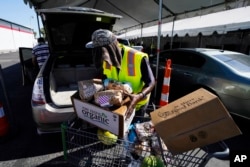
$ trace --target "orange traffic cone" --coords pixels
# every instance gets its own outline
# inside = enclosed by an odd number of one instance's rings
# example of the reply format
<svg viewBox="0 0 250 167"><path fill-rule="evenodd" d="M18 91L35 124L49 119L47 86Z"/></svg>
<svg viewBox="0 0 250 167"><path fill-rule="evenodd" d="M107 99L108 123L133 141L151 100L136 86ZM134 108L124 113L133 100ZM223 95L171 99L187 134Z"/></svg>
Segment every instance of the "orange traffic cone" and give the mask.
<svg viewBox="0 0 250 167"><path fill-rule="evenodd" d="M9 124L6 116L5 115L2 103L0 101L0 137L4 136L8 133L9 129Z"/></svg>
<svg viewBox="0 0 250 167"><path fill-rule="evenodd" d="M163 82L162 91L160 102L160 106L163 106L168 104L169 94L170 83L171 69L171 59L169 59L166 61L165 70L164 78Z"/></svg>

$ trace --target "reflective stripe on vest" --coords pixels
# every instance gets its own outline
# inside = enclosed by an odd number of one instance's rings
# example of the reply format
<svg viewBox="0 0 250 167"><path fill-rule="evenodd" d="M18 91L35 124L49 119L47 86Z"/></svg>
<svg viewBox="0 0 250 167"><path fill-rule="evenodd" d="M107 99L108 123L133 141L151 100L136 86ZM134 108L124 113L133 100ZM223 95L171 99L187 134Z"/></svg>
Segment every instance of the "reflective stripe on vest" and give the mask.
<svg viewBox="0 0 250 167"><path fill-rule="evenodd" d="M136 76L135 71L135 53L137 53L130 50L128 52L127 60L128 68L127 66L128 71L128 75L131 76Z"/></svg>

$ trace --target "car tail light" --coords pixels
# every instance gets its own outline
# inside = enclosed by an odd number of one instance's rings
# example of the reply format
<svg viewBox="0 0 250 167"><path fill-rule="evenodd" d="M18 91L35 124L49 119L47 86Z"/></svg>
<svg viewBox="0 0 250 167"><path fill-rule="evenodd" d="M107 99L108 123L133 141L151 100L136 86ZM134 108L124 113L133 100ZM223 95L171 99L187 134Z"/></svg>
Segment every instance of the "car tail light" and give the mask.
<svg viewBox="0 0 250 167"><path fill-rule="evenodd" d="M34 83L32 95L32 102L36 104L45 104L44 90L43 87L43 79L42 77L38 77L38 79L37 77Z"/></svg>

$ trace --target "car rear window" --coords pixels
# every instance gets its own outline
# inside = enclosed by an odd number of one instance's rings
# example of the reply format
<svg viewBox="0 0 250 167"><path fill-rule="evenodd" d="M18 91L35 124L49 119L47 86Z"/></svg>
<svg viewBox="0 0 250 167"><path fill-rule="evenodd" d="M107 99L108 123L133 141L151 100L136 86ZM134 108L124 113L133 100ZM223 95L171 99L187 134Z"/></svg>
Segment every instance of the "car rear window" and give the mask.
<svg viewBox="0 0 250 167"><path fill-rule="evenodd" d="M49 14L48 13L46 22L47 26L46 27L49 34L50 40L50 46L51 44L53 50L56 51L81 51L85 49L85 44L91 40L91 35L95 30L100 28L107 29L112 29L112 25L114 24L115 19L113 18L104 17L103 16L102 21L96 21L97 16L87 15L80 15L72 14L65 15L53 14ZM60 18L63 17L63 19L57 19Z"/></svg>
<svg viewBox="0 0 250 167"><path fill-rule="evenodd" d="M241 54L222 54L220 55L216 55L216 58L230 66L232 68L240 72L249 72L250 70L250 56L245 55Z"/></svg>

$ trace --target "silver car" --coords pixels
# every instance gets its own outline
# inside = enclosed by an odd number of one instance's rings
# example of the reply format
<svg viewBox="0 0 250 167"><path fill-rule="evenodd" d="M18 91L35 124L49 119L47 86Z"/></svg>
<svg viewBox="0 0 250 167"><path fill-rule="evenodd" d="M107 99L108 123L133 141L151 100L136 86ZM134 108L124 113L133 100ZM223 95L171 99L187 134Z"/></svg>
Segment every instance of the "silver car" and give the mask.
<svg viewBox="0 0 250 167"><path fill-rule="evenodd" d="M108 13L95 9L75 7L61 7L63 8L42 9L38 11L42 19L48 42L50 51L50 56L41 69L34 82L31 104L34 120L37 125L38 133L52 132L60 130L60 124L63 122L75 117L75 113L72 106L71 97L78 89L77 81L91 79L98 76L98 72L93 63L92 50L84 48L86 43L91 40L92 32L100 28L112 30L112 27L120 16Z"/></svg>
<svg viewBox="0 0 250 167"><path fill-rule="evenodd" d="M170 102L187 94L197 89L202 87L208 90L218 96L230 113L250 120L250 56L240 53L229 51L212 49L198 48L181 48L179 49L168 50L160 52L157 82L157 91L156 103L159 102L165 69L165 63L167 59L171 59L172 63L171 67L172 71L170 81L170 85L169 100ZM157 58L155 57L150 59L153 70L156 70Z"/></svg>

